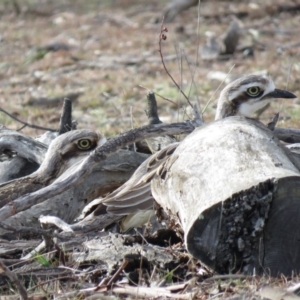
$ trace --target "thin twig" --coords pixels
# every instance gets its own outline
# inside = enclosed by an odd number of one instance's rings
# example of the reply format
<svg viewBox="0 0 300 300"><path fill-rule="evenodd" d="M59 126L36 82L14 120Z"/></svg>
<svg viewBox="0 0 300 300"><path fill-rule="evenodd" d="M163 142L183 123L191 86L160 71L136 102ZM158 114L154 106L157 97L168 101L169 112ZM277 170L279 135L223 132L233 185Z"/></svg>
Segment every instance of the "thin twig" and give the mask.
<svg viewBox="0 0 300 300"><path fill-rule="evenodd" d="M0 262L0 272L3 276L4 275L9 278L12 283L16 286L19 292L20 296L20 298L25 300L29 298L28 297L26 290L18 279L15 273L11 272L5 265L1 259Z"/></svg>
<svg viewBox="0 0 300 300"><path fill-rule="evenodd" d="M124 261L117 271L115 273L111 278L107 284L107 286L110 286L111 285L116 281L120 274L125 268L128 264L129 262L128 260L124 260Z"/></svg>
<svg viewBox="0 0 300 300"><path fill-rule="evenodd" d="M232 66L229 71L226 75L226 76L223 80L219 85L217 89L215 90L213 94L210 98L202 111L202 115L203 114L210 103L215 94L220 88L223 83L224 83L228 76L231 72L235 66L235 64L233 65Z"/></svg>
<svg viewBox="0 0 300 300"><path fill-rule="evenodd" d="M254 277L250 275L240 274L226 274L224 275L215 275L204 280L202 283L205 283L209 281L219 280L236 279L247 279L252 278Z"/></svg>
<svg viewBox="0 0 300 300"><path fill-rule="evenodd" d="M165 70L167 74L176 86L181 93L185 98L190 106L193 108L192 104L191 103L186 95L174 79L168 70L165 64L163 55L162 50L162 41L167 39L167 37L165 33L168 32L168 29L162 25L164 25L164 18L163 18L161 26L161 29L159 37L159 50L158 50L160 54L162 65L163 63L164 70Z"/></svg>
<svg viewBox="0 0 300 300"><path fill-rule="evenodd" d="M201 0L198 0L197 13L197 41L196 58L195 68L194 71L193 78L194 80L194 74L195 76L197 66L199 61L200 45L200 11L201 13L200 8Z"/></svg>
<svg viewBox="0 0 300 300"><path fill-rule="evenodd" d="M196 60L195 67L192 71L191 66L192 64L188 57L187 53L186 53L183 48L183 55L185 59L191 75L191 82L189 90L189 95L190 95L193 85L196 90L196 95L199 108L201 104L199 98L198 86L195 82L195 75L197 71L197 64L198 62ZM199 52L198 49L197 51Z"/></svg>
<svg viewBox="0 0 300 300"><path fill-rule="evenodd" d="M29 291L33 291L40 287L42 287L42 286L50 283L53 282L61 280L65 280L69 279L74 280L74 275L73 277L71 276L62 276L64 277L59 277L51 279L44 281L41 282L35 285L27 290L29 293Z"/></svg>
<svg viewBox="0 0 300 300"><path fill-rule="evenodd" d="M178 108L180 108L180 106L172 100L165 97L161 95L156 92L154 92L155 95L171 103L177 107ZM138 86L146 90L150 91L152 90L148 88L141 85Z"/></svg>
<svg viewBox="0 0 300 300"><path fill-rule="evenodd" d="M130 115L131 129L135 128L134 127L133 116L133 110L131 105L130 107ZM137 152L137 150L136 143L133 143L133 151L136 152Z"/></svg>
<svg viewBox="0 0 300 300"><path fill-rule="evenodd" d="M289 67L287 80L285 89L288 90L288 86L290 81L291 71L293 67L294 63L294 61L292 61ZM281 99L279 103L280 103L279 112L282 112L283 104L284 99Z"/></svg>
<svg viewBox="0 0 300 300"><path fill-rule="evenodd" d="M28 123L21 120L11 114L2 108L0 106L0 111L1 111L10 117L14 120L24 125L24 126L21 127L18 131L26 127L26 126L32 128L40 130L42 130L56 132L57 130L50 128L40 126Z"/></svg>

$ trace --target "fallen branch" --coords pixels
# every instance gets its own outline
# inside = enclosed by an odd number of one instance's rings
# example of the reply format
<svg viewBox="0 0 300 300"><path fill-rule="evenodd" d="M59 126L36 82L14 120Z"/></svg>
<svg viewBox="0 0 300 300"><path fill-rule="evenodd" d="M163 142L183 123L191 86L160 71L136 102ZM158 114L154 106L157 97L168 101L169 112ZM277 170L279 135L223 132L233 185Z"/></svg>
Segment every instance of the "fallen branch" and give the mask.
<svg viewBox="0 0 300 300"><path fill-rule="evenodd" d="M104 160L119 149L129 144L149 138L164 135L177 135L191 133L197 126L201 126L203 124L201 120L195 119L196 120L170 124L161 124L149 125L135 129L133 129L114 138L113 138L100 147L95 149L87 158L82 161L77 170L73 173L66 177L62 176L52 184L33 193L25 195L7 204L0 209L0 219L3 220L33 206L59 194L83 182L86 177L90 174L97 163Z"/></svg>
<svg viewBox="0 0 300 300"><path fill-rule="evenodd" d="M286 128L282 128L276 127L274 130L274 135L275 133L276 137L282 141L289 143L300 143L300 129Z"/></svg>

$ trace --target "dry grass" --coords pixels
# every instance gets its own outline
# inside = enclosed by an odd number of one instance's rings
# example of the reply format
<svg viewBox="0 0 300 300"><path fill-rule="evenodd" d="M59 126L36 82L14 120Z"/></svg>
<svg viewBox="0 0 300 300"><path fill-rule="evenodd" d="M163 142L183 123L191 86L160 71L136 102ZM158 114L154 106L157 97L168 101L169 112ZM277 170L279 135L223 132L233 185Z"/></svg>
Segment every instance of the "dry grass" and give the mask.
<svg viewBox="0 0 300 300"><path fill-rule="evenodd" d="M139 1L108 1L102 2L90 1L88 5L78 1L66 1L62 4L58 1L37 2L28 0L24 3L20 2L21 14L17 15L12 5L7 4L5 10L2 2L2 14L0 26L1 37L0 50L1 59L0 70L0 105L28 122L57 128L61 104L50 107L46 106L47 101L41 106L27 104L29 99L43 97L62 97L71 92L84 92L74 107L74 117L79 123L80 128L91 127L110 135L130 129L130 115L131 107L135 127L147 122L144 115L146 90L140 87L141 85L173 100L181 106L187 104L163 69L158 52L161 12L167 1L154 1L146 4ZM218 92L213 95L220 82L206 78L210 71L228 72L235 65L232 74L239 75L260 70L267 70L272 76L279 88L284 88L288 85L291 92L299 93L299 46L280 52L279 46L297 41L296 27L300 22L300 15L283 13L274 16L252 17L242 19L246 28L251 28L259 32L259 42L266 46L266 51L256 51L254 57L243 59L240 54L227 61L202 62L199 58L196 67L198 44L204 45L206 30L213 31L218 35L223 34L230 21L230 17L210 18L200 18L199 29L197 23L197 9L191 9L178 16L172 24L168 24L168 38L163 44L163 51L167 66L174 78L189 96L192 102L204 107L210 97L217 98ZM280 126L298 126L299 100L288 100L275 103L269 111L269 116L279 110L281 114ZM237 11L246 5L247 1L232 4L228 2L212 3L203 2L201 10L202 15ZM183 110L159 98L160 115L166 122L184 118ZM42 51L38 48L54 42L62 42L72 47L70 51L62 50L55 52ZM17 123L1 113L0 122L11 129L21 127ZM206 121L212 120L216 101L212 101L204 115ZM25 128L24 133L36 134L42 133ZM289 34L275 33L280 29L287 30ZM182 58L176 58L181 52ZM194 84L192 79L194 73Z"/></svg>

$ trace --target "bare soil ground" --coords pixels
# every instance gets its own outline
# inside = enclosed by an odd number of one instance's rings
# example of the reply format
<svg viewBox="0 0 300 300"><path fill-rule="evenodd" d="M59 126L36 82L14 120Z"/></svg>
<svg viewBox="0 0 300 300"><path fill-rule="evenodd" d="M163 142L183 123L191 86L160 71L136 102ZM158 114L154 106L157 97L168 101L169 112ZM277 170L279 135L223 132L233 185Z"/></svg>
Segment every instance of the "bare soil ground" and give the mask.
<svg viewBox="0 0 300 300"><path fill-rule="evenodd" d="M168 1L109 0L103 1L41 1L33 0L8 2L0 0L0 107L26 122L55 129L58 125L64 96L75 100L73 115L79 124L78 128L92 128L110 136L145 124L146 92L152 90L175 103L157 97L161 119L166 122L187 119L191 114L185 100L164 70L158 50L163 10ZM183 12L172 23L164 25L168 28L167 38L162 44L162 51L168 70L193 103L197 103L201 110L209 103L203 115L205 122L213 121L221 80L211 79L212 72L229 72L232 77L258 71L267 71L275 81L277 87L287 89L299 96L300 90L300 0L245 1L201 1L200 18L196 7ZM284 288L298 281L297 277L274 280L267 277L249 279L230 277L225 281L215 280L200 287L194 299L262 299L263 295L255 293L266 284ZM239 17L243 27L243 33L239 48L250 45L255 55L245 57L241 50L227 60L202 61L200 57L200 49L206 42L206 31L212 31L218 36L224 34L233 16ZM300 103L298 99L276 101L260 118L265 123L275 112L280 112L279 127L300 127ZM19 129L22 125L0 111L0 123L11 129ZM265 298L274 299L288 299L281 296L281 289L275 293L273 289ZM22 132L38 136L42 131L26 127ZM278 6L295 8L277 10ZM188 283L194 288L195 283Z"/></svg>
<svg viewBox="0 0 300 300"><path fill-rule="evenodd" d="M189 118L183 113L187 104L163 68L158 50L158 45L163 9L168 1L99 1L89 1L87 5L81 1L29 1L19 3L20 15L12 4L2 1L0 29L1 34L0 49L1 62L0 67L0 105L24 121L47 127L57 128L63 98L80 94L74 104L74 118L79 122L79 128L94 128L108 135L112 135L146 123L144 112L147 89L151 89L165 97L173 100L179 107L158 97L161 118L165 121L169 121ZM168 29L167 40L163 42L162 50L168 70L189 97L192 103L197 103L202 110L211 98L211 101L203 115L206 122L213 120L218 93L217 88L221 82L210 78L211 72L229 72L232 67L231 76L239 76L247 73L265 70L272 76L278 88L286 88L298 95L300 74L299 57L300 44L299 35L300 15L297 10L277 12L275 8L279 5L295 6L297 1L277 1L261 1L256 4L245 1L202 1L199 22L197 7L188 10L179 15L171 24L166 24ZM214 32L218 36L224 34L233 15L242 16L243 34L239 47L253 44L251 36L255 36L254 56L243 58L241 51L228 60L203 61L200 57L200 48L206 43L206 31ZM298 126L299 100L276 101L261 120L266 119L275 112L280 111L281 118L278 126ZM6 126L15 129L21 126L1 112L0 122ZM22 132L36 134L42 133L26 128ZM49 46L58 47L58 51L50 51Z"/></svg>

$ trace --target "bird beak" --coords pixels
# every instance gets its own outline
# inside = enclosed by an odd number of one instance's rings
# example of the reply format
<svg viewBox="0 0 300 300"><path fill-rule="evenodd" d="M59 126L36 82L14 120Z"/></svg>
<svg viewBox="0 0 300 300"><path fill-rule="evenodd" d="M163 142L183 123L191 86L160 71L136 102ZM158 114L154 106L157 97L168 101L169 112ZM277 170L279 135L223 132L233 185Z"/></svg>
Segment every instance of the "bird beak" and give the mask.
<svg viewBox="0 0 300 300"><path fill-rule="evenodd" d="M266 95L266 96L274 98L297 98L297 96L296 96L292 93L285 90L275 89L275 90Z"/></svg>

